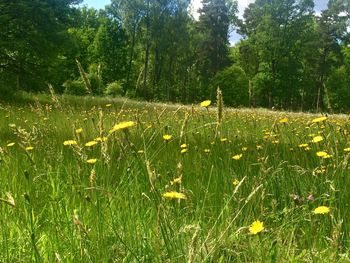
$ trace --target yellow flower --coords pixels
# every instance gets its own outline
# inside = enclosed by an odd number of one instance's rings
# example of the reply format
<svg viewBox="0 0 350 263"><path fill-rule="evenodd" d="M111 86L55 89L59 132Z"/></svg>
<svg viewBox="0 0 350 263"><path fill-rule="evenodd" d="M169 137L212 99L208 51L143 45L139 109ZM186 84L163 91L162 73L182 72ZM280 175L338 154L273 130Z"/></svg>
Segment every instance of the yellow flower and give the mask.
<svg viewBox="0 0 350 263"><path fill-rule="evenodd" d="M242 147L242 151L244 152L248 150L248 148L246 147Z"/></svg>
<svg viewBox="0 0 350 263"><path fill-rule="evenodd" d="M11 147L15 145L15 143L13 142L10 143L9 144L8 142L7 147Z"/></svg>
<svg viewBox="0 0 350 263"><path fill-rule="evenodd" d="M136 125L137 124L133 121L127 121L123 122L120 123L116 124L115 124L109 132L110 133L112 133L119 130L127 129Z"/></svg>
<svg viewBox="0 0 350 263"><path fill-rule="evenodd" d="M141 154L145 153L144 152L144 150L140 150L136 153Z"/></svg>
<svg viewBox="0 0 350 263"><path fill-rule="evenodd" d="M243 155L242 154L239 154L235 155L231 158L234 160L240 160L241 159Z"/></svg>
<svg viewBox="0 0 350 263"><path fill-rule="evenodd" d="M305 143L303 144L299 144L298 147L301 148L307 148L308 146L309 145Z"/></svg>
<svg viewBox="0 0 350 263"><path fill-rule="evenodd" d="M30 151L34 149L34 147L30 146L29 146L25 148L26 151Z"/></svg>
<svg viewBox="0 0 350 263"><path fill-rule="evenodd" d="M263 231L264 230L264 226L263 222L262 222L258 220L257 220L253 222L249 228L249 231L250 233L255 235L256 234Z"/></svg>
<svg viewBox="0 0 350 263"><path fill-rule="evenodd" d="M350 152L350 148L346 148L345 147L344 152Z"/></svg>
<svg viewBox="0 0 350 263"><path fill-rule="evenodd" d="M288 123L289 119L286 117L285 117L281 119L280 118L279 123Z"/></svg>
<svg viewBox="0 0 350 263"><path fill-rule="evenodd" d="M313 138L312 141L313 143L317 143L321 141L323 141L323 137L321 136L317 136Z"/></svg>
<svg viewBox="0 0 350 263"><path fill-rule="evenodd" d="M211 104L211 100L206 100L200 103L201 108L202 107L206 107L206 108L210 106Z"/></svg>
<svg viewBox="0 0 350 263"><path fill-rule="evenodd" d="M94 139L94 141L99 142L103 142L107 140L107 137L98 137Z"/></svg>
<svg viewBox="0 0 350 263"><path fill-rule="evenodd" d="M210 149L204 149L205 154L206 153L210 153Z"/></svg>
<svg viewBox="0 0 350 263"><path fill-rule="evenodd" d="M180 147L182 149L184 149L188 147L188 145L186 144L181 144Z"/></svg>
<svg viewBox="0 0 350 263"><path fill-rule="evenodd" d="M107 104L104 106L109 107L113 106L111 105L113 104Z"/></svg>
<svg viewBox="0 0 350 263"><path fill-rule="evenodd" d="M97 161L97 159L89 159L85 161L89 164L95 164Z"/></svg>
<svg viewBox="0 0 350 263"><path fill-rule="evenodd" d="M318 151L316 154L317 156L322 158L326 159L331 157L332 156L327 153L328 152L322 151Z"/></svg>
<svg viewBox="0 0 350 263"><path fill-rule="evenodd" d="M79 134L82 133L83 129L81 128L79 128L75 130L75 133Z"/></svg>
<svg viewBox="0 0 350 263"><path fill-rule="evenodd" d="M330 212L330 209L328 207L324 206L320 206L318 207L313 211L315 215L316 214L326 214Z"/></svg>
<svg viewBox="0 0 350 263"><path fill-rule="evenodd" d="M86 147L91 147L97 144L98 142L94 140L95 141L90 141L86 143L85 144Z"/></svg>
<svg viewBox="0 0 350 263"><path fill-rule="evenodd" d="M181 152L183 154L187 152L189 150L186 148L184 149L182 149Z"/></svg>
<svg viewBox="0 0 350 263"><path fill-rule="evenodd" d="M169 192L167 192L163 194L164 199L165 198L174 199L187 199L187 197L182 193L177 192L173 191Z"/></svg>
<svg viewBox="0 0 350 263"><path fill-rule="evenodd" d="M236 186L238 185L240 181L236 179L235 178L232 182L233 185Z"/></svg>
<svg viewBox="0 0 350 263"><path fill-rule="evenodd" d="M312 120L312 123L318 123L326 120L328 118L324 116L321 117L319 117Z"/></svg>
<svg viewBox="0 0 350 263"><path fill-rule="evenodd" d="M76 144L78 143L74 140L67 140L62 143L66 146L78 145Z"/></svg>
<svg viewBox="0 0 350 263"><path fill-rule="evenodd" d="M166 134L162 136L164 137L162 138L166 141L167 141L171 140L172 136L173 135Z"/></svg>
<svg viewBox="0 0 350 263"><path fill-rule="evenodd" d="M225 142L229 139L225 138L221 138L220 140L221 142Z"/></svg>

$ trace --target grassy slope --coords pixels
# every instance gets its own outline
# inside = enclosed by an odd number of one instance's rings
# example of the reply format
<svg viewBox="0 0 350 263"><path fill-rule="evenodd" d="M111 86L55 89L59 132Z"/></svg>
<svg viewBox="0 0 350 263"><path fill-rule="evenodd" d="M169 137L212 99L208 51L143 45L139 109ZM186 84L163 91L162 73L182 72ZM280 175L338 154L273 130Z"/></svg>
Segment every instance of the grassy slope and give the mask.
<svg viewBox="0 0 350 263"><path fill-rule="evenodd" d="M84 262L227 262L309 262L349 262L350 203L348 153L344 151L349 145L350 120L345 116L334 116L322 123L311 123L315 116L258 110L226 110L219 134L215 139L216 111L175 105L147 104L117 100L66 97L58 103L52 103L49 98L41 97L38 101L23 105L0 105L0 156L1 214L0 261L15 262L43 261ZM86 148L85 143L101 136L107 136L110 128L117 122L134 120L138 124L127 131L118 131L108 137L108 141ZM265 230L257 235L250 234L248 228L257 219L264 222ZM170 200L161 196L168 191L177 191L186 194L187 200ZM321 204L330 207L330 214L316 215L312 211ZM322 150L332 155L329 159L318 158L315 153ZM63 142L69 139L77 140L78 146L64 146ZM309 142L317 135L322 135L323 141L316 143ZM163 134L172 134L172 140L166 143L162 138ZM180 146L185 142L188 146L188 152L182 154ZM94 165L85 162L91 158L98 159ZM231 156L242 154L240 160L233 160ZM288 123L278 123L284 117L288 117ZM77 128L83 128L83 133L75 134ZM298 146L307 142L309 149ZM170 182L181 177L181 183ZM24 149L33 145L33 151ZM6 146L13 141L15 146Z"/></svg>

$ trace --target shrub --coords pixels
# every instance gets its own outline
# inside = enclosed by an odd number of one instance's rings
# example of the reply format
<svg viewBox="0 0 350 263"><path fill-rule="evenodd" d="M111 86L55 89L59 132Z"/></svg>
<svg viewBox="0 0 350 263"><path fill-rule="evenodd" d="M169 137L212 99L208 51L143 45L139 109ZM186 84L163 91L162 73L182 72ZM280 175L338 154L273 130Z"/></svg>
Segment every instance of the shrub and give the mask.
<svg viewBox="0 0 350 263"><path fill-rule="evenodd" d="M67 80L63 85L64 89L65 87L64 93L72 95L86 95L87 91L86 92L86 88L83 82L84 81L77 79L79 80Z"/></svg>
<svg viewBox="0 0 350 263"><path fill-rule="evenodd" d="M120 81L115 81L113 82L108 84L106 90L105 89L105 94L111 96L115 97L118 96L122 96L123 94L123 90L122 85Z"/></svg>

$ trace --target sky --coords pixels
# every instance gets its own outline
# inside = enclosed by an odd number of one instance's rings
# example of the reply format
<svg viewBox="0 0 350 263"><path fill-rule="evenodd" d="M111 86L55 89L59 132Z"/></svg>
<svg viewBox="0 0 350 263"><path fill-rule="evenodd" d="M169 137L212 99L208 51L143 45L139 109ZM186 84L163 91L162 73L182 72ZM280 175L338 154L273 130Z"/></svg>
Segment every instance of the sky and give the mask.
<svg viewBox="0 0 350 263"><path fill-rule="evenodd" d="M110 3L110 0L84 0L83 4L81 5L85 5L89 7L93 7L97 9L101 9L103 8ZM328 1L329 0L314 0L315 4L315 10L316 14L321 12L319 11L326 9ZM242 16L245 8L251 3L255 1L253 0L238 0L239 15ZM230 43L233 44L237 42L241 39L241 36L235 32L232 32L230 36ZM191 11L195 12L201 5L201 0L192 0L191 6L192 5ZM194 17L196 17L195 13L194 13Z"/></svg>

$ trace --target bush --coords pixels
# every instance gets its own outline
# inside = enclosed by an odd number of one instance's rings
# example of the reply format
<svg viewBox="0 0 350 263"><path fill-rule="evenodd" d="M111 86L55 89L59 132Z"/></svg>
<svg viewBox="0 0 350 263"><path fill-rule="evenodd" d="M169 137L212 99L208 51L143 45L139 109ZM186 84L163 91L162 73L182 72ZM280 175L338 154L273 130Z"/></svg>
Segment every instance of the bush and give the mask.
<svg viewBox="0 0 350 263"><path fill-rule="evenodd" d="M106 95L115 97L118 96L122 96L123 94L123 90L122 85L120 81L115 81L113 82L108 84L106 89L105 92Z"/></svg>
<svg viewBox="0 0 350 263"><path fill-rule="evenodd" d="M213 79L211 84L215 87L219 87L222 91L225 104L229 106L247 106L249 101L249 95L248 91L249 81L243 69L239 67L234 65L219 72L216 75Z"/></svg>
<svg viewBox="0 0 350 263"><path fill-rule="evenodd" d="M87 92L84 84L83 81L78 79L79 80L72 80L74 81L68 80L63 84L64 89L65 88L64 92L65 94L76 95L86 95Z"/></svg>

